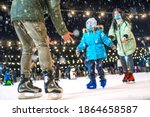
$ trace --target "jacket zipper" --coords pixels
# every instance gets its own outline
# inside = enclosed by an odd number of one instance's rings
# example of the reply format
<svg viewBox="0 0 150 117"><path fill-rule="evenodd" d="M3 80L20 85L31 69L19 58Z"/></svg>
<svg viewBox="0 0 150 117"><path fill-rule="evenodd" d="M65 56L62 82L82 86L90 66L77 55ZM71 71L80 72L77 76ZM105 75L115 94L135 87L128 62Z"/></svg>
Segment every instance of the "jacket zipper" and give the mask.
<svg viewBox="0 0 150 117"><path fill-rule="evenodd" d="M120 41L121 41L121 35L120 29L120 25L117 27L119 27L119 31ZM121 42L121 46L124 54L126 56L122 43L123 42Z"/></svg>

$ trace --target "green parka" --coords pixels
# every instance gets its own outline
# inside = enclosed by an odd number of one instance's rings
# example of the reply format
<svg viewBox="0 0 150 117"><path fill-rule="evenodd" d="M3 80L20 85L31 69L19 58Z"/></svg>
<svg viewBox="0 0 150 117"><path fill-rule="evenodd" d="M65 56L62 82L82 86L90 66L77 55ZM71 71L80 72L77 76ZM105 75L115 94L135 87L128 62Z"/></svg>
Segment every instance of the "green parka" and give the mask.
<svg viewBox="0 0 150 117"><path fill-rule="evenodd" d="M61 36L67 33L68 31L63 20L61 15L60 4L60 0L13 0L11 7L11 20L12 22L17 21L21 21L19 20L25 21L42 22L44 22L44 13L48 12L56 29Z"/></svg>
<svg viewBox="0 0 150 117"><path fill-rule="evenodd" d="M136 43L135 38L132 32L131 31L131 24L126 21L122 21L118 26L117 24L117 29L115 30L112 22L110 29L109 30L108 36L111 37L113 37L113 39L117 39L117 50L119 55L121 56L125 56L130 55L134 53L136 49ZM127 36L127 41L123 43L122 44L121 39L125 36Z"/></svg>

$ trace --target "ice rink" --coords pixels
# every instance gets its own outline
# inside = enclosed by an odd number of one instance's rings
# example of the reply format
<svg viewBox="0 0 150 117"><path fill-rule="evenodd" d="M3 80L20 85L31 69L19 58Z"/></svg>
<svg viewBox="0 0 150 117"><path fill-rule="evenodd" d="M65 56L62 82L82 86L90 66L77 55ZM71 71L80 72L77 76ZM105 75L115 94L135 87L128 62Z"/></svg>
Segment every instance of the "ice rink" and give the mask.
<svg viewBox="0 0 150 117"><path fill-rule="evenodd" d="M64 89L63 98L60 100L149 100L150 98L150 73L134 73L136 82L134 84L130 84L122 83L122 81L123 75L106 75L107 81L107 85L104 89L101 87L100 86L99 80L97 77L97 89L93 89L93 90L86 89L86 85L89 81L90 80L85 77L80 77L75 80L61 79L59 83L63 88ZM17 88L18 84L18 83L13 84L15 85L9 86L4 86L0 85L0 100L18 100ZM39 80L34 83L35 85L40 87L43 88L44 86L44 84L42 80ZM44 92L44 89L43 92L43 96L40 98L33 99L36 100L47 100L47 96Z"/></svg>

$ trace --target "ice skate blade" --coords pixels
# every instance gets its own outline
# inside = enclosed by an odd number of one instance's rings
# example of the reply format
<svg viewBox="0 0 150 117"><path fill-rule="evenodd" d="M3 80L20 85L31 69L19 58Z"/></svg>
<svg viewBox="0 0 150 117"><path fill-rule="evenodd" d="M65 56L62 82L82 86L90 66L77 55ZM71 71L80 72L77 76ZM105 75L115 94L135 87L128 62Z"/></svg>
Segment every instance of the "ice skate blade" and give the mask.
<svg viewBox="0 0 150 117"><path fill-rule="evenodd" d="M134 81L127 81L126 84L134 84L136 82Z"/></svg>
<svg viewBox="0 0 150 117"><path fill-rule="evenodd" d="M90 88L89 87L86 89L95 89L97 88L92 88L94 87Z"/></svg>
<svg viewBox="0 0 150 117"><path fill-rule="evenodd" d="M30 99L42 97L42 93L41 92L39 93L19 93L18 98L19 99Z"/></svg>
<svg viewBox="0 0 150 117"><path fill-rule="evenodd" d="M90 86L92 87L87 87L87 89L96 89L98 87L96 86Z"/></svg>
<svg viewBox="0 0 150 117"><path fill-rule="evenodd" d="M61 93L63 93L63 89L59 88L60 89L56 88L52 88L54 89L47 89L48 93L50 93L56 90L57 91Z"/></svg>
<svg viewBox="0 0 150 117"><path fill-rule="evenodd" d="M62 98L62 93L47 93L47 99L50 100L57 100Z"/></svg>

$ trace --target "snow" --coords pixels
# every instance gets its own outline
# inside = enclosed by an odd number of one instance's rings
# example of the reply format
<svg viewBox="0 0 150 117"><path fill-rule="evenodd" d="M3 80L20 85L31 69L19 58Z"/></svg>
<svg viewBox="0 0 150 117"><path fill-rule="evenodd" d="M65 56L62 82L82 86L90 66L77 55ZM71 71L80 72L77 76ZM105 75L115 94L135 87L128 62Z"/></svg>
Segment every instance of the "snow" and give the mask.
<svg viewBox="0 0 150 117"><path fill-rule="evenodd" d="M82 77L78 78L75 80L61 79L59 83L63 88L64 91L62 100L149 100L150 98L150 73L134 73L136 82L137 83L131 84L122 83L122 81L123 75L111 75L107 74L106 76L107 80L107 85L104 89L101 87L100 86L98 77L97 80L97 89L92 90L86 89L86 85L89 81L90 80L85 77ZM0 85L0 100L18 100L17 88L18 84L19 83L16 83L12 86L4 86ZM34 83L34 84L42 88L44 87L44 85L43 81L39 80ZM47 100L47 96L44 92L44 88L43 91L43 96L40 98L33 99L36 100Z"/></svg>
<svg viewBox="0 0 150 117"><path fill-rule="evenodd" d="M80 33L81 32L77 29L76 28L73 32L73 33L75 37L79 37Z"/></svg>

